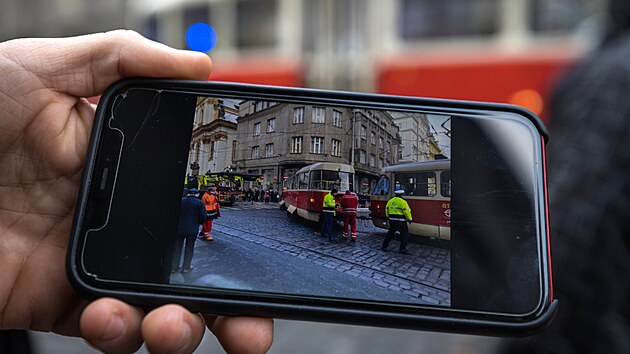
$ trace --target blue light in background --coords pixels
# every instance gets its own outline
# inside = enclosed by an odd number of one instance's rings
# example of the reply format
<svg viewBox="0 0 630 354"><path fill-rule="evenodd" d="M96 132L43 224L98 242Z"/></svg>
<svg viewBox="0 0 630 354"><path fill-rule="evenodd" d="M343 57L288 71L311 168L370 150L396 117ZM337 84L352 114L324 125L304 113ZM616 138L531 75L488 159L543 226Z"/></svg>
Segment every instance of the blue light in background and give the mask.
<svg viewBox="0 0 630 354"><path fill-rule="evenodd" d="M215 47L217 40L216 32L211 26L205 23L195 23L188 28L186 32L186 42L189 48L194 51L204 52L205 53L211 51Z"/></svg>

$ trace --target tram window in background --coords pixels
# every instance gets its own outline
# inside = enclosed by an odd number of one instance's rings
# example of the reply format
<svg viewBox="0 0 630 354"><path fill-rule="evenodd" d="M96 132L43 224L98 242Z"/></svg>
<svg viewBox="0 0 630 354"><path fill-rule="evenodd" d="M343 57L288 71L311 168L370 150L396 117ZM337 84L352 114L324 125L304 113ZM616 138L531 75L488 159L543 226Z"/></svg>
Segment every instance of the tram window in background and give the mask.
<svg viewBox="0 0 630 354"><path fill-rule="evenodd" d="M339 190L341 190L341 181L339 172L322 170L324 171L321 171L322 175L322 183L324 183L324 188L322 189L329 190L335 188Z"/></svg>
<svg viewBox="0 0 630 354"><path fill-rule="evenodd" d="M351 184L349 180L350 174L341 172L324 170L322 171L311 171L311 189L330 190L334 188L341 190L346 190L352 188Z"/></svg>
<svg viewBox="0 0 630 354"><path fill-rule="evenodd" d="M305 173L300 173L298 176L298 189L308 189L309 187L309 176L307 172L303 172Z"/></svg>
<svg viewBox="0 0 630 354"><path fill-rule="evenodd" d="M588 20L599 12L603 12L605 0L532 0L531 4L530 19L530 27L535 32L573 32L580 29L583 26L589 24Z"/></svg>
<svg viewBox="0 0 630 354"><path fill-rule="evenodd" d="M239 49L246 49L270 47L276 45L277 41L277 31L276 31L278 8L277 0L240 0L237 4L237 27L236 25L237 38L236 42Z"/></svg>
<svg viewBox="0 0 630 354"><path fill-rule="evenodd" d="M283 181L283 190L284 188L289 189L296 189L297 187L296 176L292 176Z"/></svg>
<svg viewBox="0 0 630 354"><path fill-rule="evenodd" d="M196 23L209 23L209 8L207 4L200 4L195 6L185 7L183 16L184 22L183 21L184 28L184 32L192 25Z"/></svg>
<svg viewBox="0 0 630 354"><path fill-rule="evenodd" d="M459 0L444 0L440 1L428 0L401 0L397 17L399 26L398 33L405 40L415 40L434 37L443 37L489 35L497 32L499 27L500 0L479 0L475 1Z"/></svg>
<svg viewBox="0 0 630 354"><path fill-rule="evenodd" d="M364 52L366 48L367 34L372 24L368 19L368 11L371 6L366 6L366 0L338 0L330 1L304 0L302 4L302 12L301 16L302 22L302 50L307 53L323 50L337 52ZM321 39L322 34L335 34L327 39L327 43L323 43Z"/></svg>
<svg viewBox="0 0 630 354"><path fill-rule="evenodd" d="M322 180L321 175L321 171L317 170L318 171L311 171L310 174L310 179L309 181L310 189L324 189L325 185Z"/></svg>
<svg viewBox="0 0 630 354"><path fill-rule="evenodd" d="M444 197L451 197L451 180L450 171L444 171L440 173L440 194Z"/></svg>
<svg viewBox="0 0 630 354"><path fill-rule="evenodd" d="M377 183L375 188L372 193L374 195L388 195L390 190L390 181L388 177L383 175L379 179Z"/></svg>
<svg viewBox="0 0 630 354"><path fill-rule="evenodd" d="M416 173L400 173L395 175L396 189L401 188L404 190L406 195L413 196L432 197L436 195L437 188L436 187L436 176L435 172L420 172Z"/></svg>
<svg viewBox="0 0 630 354"><path fill-rule="evenodd" d="M159 35L158 26L157 16L155 14L151 14L143 24L142 33L148 38L155 41L161 41L161 39Z"/></svg>

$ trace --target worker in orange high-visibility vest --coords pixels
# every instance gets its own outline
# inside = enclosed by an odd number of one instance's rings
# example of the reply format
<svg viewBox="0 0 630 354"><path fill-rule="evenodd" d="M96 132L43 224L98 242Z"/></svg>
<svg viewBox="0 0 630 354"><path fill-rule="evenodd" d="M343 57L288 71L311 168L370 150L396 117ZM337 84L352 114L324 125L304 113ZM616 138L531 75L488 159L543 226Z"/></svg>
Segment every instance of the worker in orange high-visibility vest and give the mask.
<svg viewBox="0 0 630 354"><path fill-rule="evenodd" d="M220 211L219 200L215 188L212 187L206 191L202 198L205 208L207 215L207 221L203 224L201 233L199 237L208 241L213 241L214 239L210 234L212 228L213 220L220 217Z"/></svg>

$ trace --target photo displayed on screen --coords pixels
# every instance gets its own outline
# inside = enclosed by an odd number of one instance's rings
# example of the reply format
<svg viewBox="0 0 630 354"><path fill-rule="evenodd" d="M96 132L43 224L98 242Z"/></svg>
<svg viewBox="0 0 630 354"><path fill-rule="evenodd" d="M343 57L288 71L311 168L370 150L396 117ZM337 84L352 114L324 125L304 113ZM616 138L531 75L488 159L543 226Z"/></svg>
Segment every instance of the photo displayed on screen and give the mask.
<svg viewBox="0 0 630 354"><path fill-rule="evenodd" d="M445 306L451 306L451 160L451 116L419 113L209 97L199 97L196 106L186 175L182 177L183 194L170 283L191 286L321 297Z"/></svg>

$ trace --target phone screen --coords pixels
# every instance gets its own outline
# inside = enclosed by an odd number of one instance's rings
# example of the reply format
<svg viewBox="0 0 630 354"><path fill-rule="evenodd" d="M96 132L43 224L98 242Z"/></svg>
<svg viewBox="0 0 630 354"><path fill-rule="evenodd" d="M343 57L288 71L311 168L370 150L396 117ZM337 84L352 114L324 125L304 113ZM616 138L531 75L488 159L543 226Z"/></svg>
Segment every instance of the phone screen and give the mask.
<svg viewBox="0 0 630 354"><path fill-rule="evenodd" d="M514 115L485 115L388 106L384 104L230 93L187 93L148 89L130 89L116 96L105 113L93 164L94 168L81 227L82 242L81 265L90 281L117 289L122 284L161 291L212 297L258 298L291 303L327 301L338 307L440 308L519 315L535 311L543 300L542 249L541 138L531 123ZM405 202L396 209L387 204L397 196Z"/></svg>

